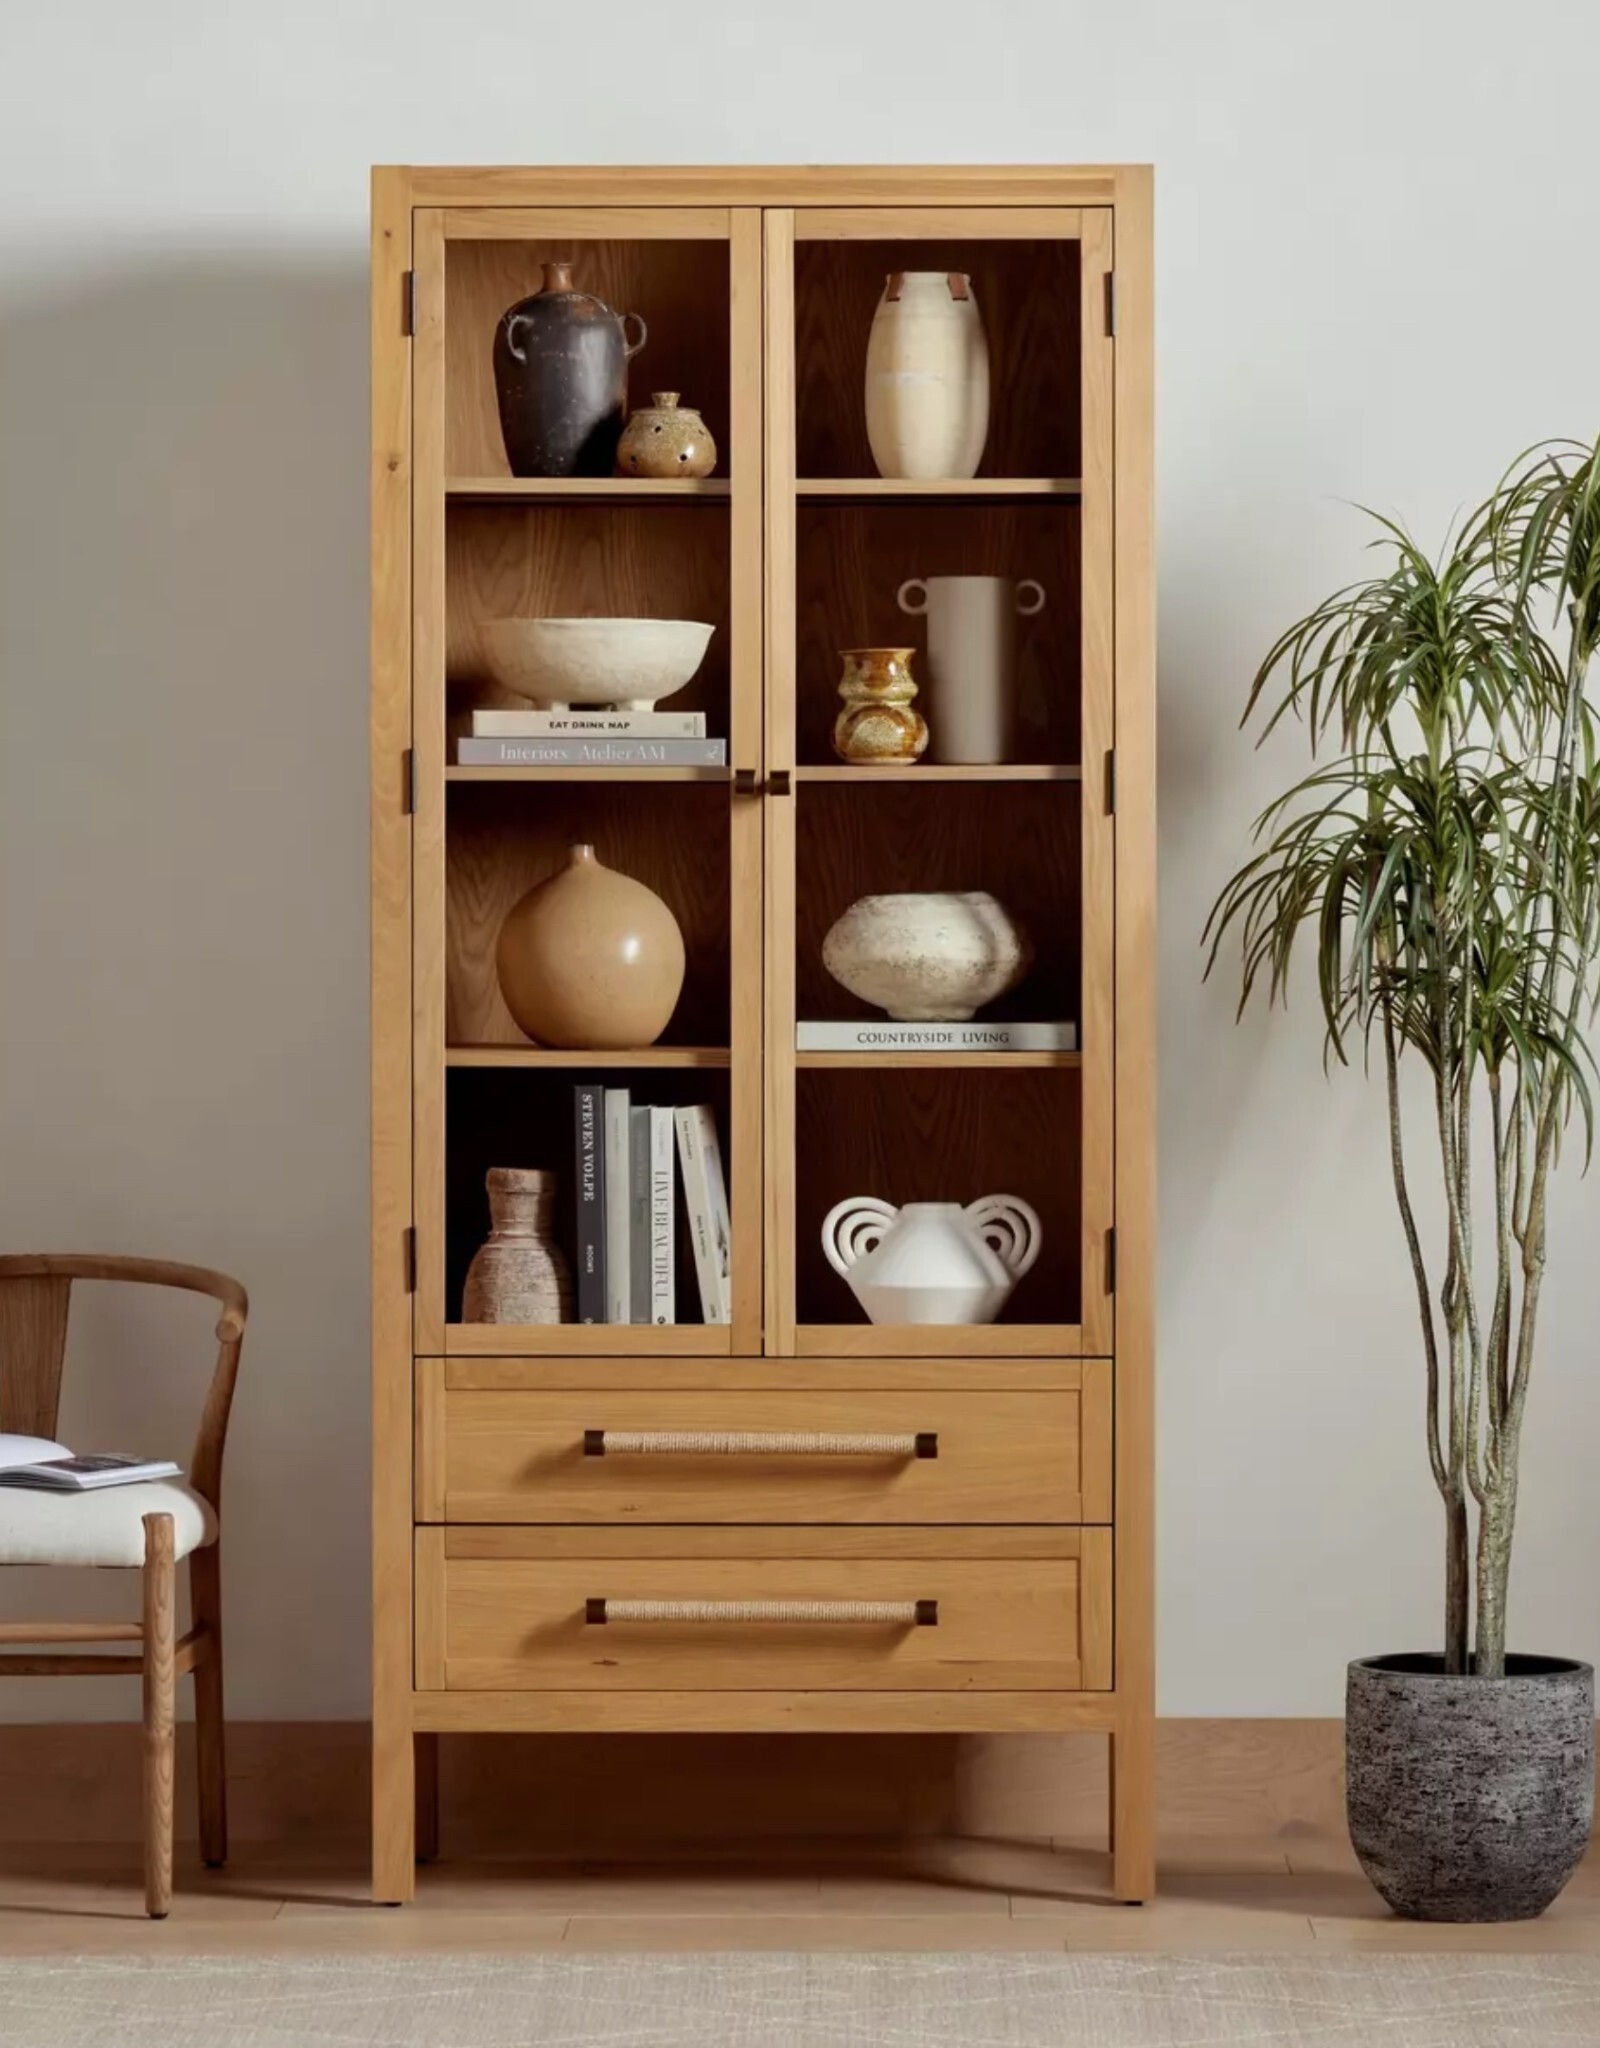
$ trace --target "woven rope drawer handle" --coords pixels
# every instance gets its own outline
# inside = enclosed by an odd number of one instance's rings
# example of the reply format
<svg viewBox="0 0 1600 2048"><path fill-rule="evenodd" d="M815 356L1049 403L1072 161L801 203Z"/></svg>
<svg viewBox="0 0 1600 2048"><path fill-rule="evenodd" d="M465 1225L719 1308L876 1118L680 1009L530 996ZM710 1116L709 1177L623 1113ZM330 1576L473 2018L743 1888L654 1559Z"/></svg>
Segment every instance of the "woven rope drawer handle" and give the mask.
<svg viewBox="0 0 1600 2048"><path fill-rule="evenodd" d="M585 1622L590 1625L633 1622L856 1624L911 1626L937 1626L938 1600L764 1600L626 1599L590 1598L585 1603Z"/></svg>
<svg viewBox="0 0 1600 2048"><path fill-rule="evenodd" d="M937 1432L875 1433L584 1430L582 1451L587 1458L619 1454L675 1455L770 1455L892 1457L935 1459L939 1454Z"/></svg>

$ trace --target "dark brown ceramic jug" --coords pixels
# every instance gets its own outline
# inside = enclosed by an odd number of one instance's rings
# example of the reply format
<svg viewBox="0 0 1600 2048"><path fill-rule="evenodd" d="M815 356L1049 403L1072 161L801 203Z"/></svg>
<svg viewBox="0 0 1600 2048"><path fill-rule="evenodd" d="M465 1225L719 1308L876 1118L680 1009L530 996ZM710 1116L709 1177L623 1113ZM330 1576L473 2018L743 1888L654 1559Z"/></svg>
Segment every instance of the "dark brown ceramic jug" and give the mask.
<svg viewBox="0 0 1600 2048"><path fill-rule="evenodd" d="M646 323L635 313L619 317L603 301L573 287L569 263L545 262L541 290L505 311L498 324L494 344L494 372L504 443L513 476L612 476L627 407L627 363L646 343ZM628 321L636 323L639 338L628 343Z"/></svg>

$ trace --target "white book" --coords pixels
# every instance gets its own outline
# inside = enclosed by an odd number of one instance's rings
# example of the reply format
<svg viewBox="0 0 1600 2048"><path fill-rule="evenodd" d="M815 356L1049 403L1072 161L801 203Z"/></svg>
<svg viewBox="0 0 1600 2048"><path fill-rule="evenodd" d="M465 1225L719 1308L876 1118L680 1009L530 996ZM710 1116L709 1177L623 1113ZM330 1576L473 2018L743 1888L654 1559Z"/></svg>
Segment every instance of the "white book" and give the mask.
<svg viewBox="0 0 1600 2048"><path fill-rule="evenodd" d="M674 1128L673 1113L669 1108L652 1106L648 1112L650 1123L650 1193L651 1197L650 1322L659 1327L675 1323L675 1247Z"/></svg>
<svg viewBox="0 0 1600 2048"><path fill-rule="evenodd" d="M651 1133L651 1110L646 1106L632 1106L629 1115L630 1141L629 1255L630 1277L630 1322L635 1325L648 1325L652 1320L651 1246L652 1242Z"/></svg>
<svg viewBox="0 0 1600 2048"><path fill-rule="evenodd" d="M725 1220L720 1220L711 1172L721 1179L720 1157L715 1150L715 1131L709 1106L701 1105L677 1109L675 1120L687 1218L701 1300L703 1321L709 1325L730 1321L728 1277L728 1228ZM709 1158L706 1149L706 1132L709 1127L714 1151ZM722 1201L722 1218L726 1215L725 1195Z"/></svg>
<svg viewBox="0 0 1600 2048"><path fill-rule="evenodd" d="M714 1114L709 1105L699 1105L690 1113L696 1118L709 1204L718 1312L710 1320L723 1324L731 1323L731 1222L726 1179Z"/></svg>
<svg viewBox="0 0 1600 2048"><path fill-rule="evenodd" d="M0 1465L0 1486L63 1492L83 1492L176 1476L181 1468L171 1460L143 1460L132 1454L97 1454L73 1455L60 1445L46 1446L55 1455L25 1460L8 1460ZM5 1438L0 1438L0 1458L5 1458Z"/></svg>
<svg viewBox="0 0 1600 2048"><path fill-rule="evenodd" d="M610 1324L629 1324L631 1315L630 1254L630 1091L608 1087L604 1095L605 1191L604 1198L606 1321Z"/></svg>
<svg viewBox="0 0 1600 2048"><path fill-rule="evenodd" d="M595 734L642 738L679 738L700 739L706 737L706 713L682 712L611 710L601 708L554 711L477 709L471 715L472 736L483 738L520 738L580 734Z"/></svg>
<svg viewBox="0 0 1600 2048"><path fill-rule="evenodd" d="M1077 1024L1064 1021L1042 1022L900 1022L882 1019L867 1021L801 1020L796 1025L796 1051L904 1052L923 1051L978 1052L1075 1052L1078 1048Z"/></svg>

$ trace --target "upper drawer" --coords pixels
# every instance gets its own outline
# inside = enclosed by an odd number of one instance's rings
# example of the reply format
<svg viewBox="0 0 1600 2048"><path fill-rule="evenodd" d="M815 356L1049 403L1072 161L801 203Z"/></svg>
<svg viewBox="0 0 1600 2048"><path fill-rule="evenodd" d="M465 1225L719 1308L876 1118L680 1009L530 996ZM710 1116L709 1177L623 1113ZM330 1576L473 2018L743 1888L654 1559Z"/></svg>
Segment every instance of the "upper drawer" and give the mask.
<svg viewBox="0 0 1600 2048"><path fill-rule="evenodd" d="M1070 1524L1111 1519L1111 1363L1075 1362L1057 1369L1058 1386L1046 1389L761 1386L756 1365L741 1387L482 1388L448 1385L445 1360L417 1362L416 1514L424 1522L661 1524L690 1523Z"/></svg>

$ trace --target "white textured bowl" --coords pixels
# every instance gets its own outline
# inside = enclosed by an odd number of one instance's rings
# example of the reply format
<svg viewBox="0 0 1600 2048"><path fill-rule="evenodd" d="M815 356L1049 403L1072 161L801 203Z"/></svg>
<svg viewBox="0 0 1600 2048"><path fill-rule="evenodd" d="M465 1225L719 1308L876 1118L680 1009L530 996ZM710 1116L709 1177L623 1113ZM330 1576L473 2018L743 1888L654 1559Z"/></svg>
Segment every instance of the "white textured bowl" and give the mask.
<svg viewBox="0 0 1600 2048"><path fill-rule="evenodd" d="M686 686L700 666L715 628L695 621L598 617L594 618L513 618L486 622L480 630L489 673L499 686L549 709L588 704L644 710Z"/></svg>
<svg viewBox="0 0 1600 2048"><path fill-rule="evenodd" d="M900 1021L962 1021L1017 986L1032 964L1033 950L1027 935L998 901L986 892L884 894L859 898L828 931L821 949L826 970L849 991Z"/></svg>

